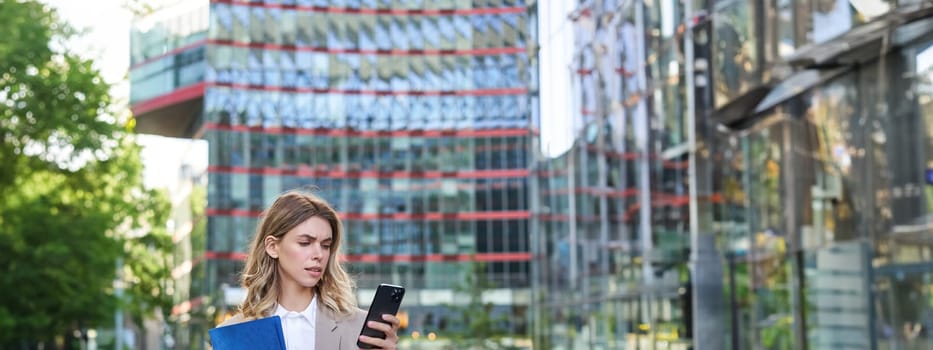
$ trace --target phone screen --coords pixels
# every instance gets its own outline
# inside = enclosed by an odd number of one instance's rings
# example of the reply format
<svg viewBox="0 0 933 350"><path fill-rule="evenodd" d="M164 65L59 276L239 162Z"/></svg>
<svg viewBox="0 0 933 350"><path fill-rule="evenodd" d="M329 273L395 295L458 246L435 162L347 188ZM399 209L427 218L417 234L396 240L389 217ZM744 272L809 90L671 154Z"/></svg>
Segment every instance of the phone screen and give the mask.
<svg viewBox="0 0 933 350"><path fill-rule="evenodd" d="M404 287L387 284L380 284L377 290L369 309L361 331L361 335L372 337L385 339L386 335L381 331L372 329L367 326L368 321L375 321L388 324L388 322L382 319L382 315L387 314L396 315L398 311L405 293ZM358 341L357 344L361 349L372 349L373 346Z"/></svg>

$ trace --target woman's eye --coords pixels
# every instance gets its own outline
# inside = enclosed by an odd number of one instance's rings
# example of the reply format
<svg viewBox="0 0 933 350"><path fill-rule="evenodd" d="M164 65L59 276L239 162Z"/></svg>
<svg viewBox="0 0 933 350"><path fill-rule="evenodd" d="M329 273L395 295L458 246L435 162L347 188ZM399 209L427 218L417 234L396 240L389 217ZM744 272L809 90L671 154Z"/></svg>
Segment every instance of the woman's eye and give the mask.
<svg viewBox="0 0 933 350"><path fill-rule="evenodd" d="M299 242L299 245L302 246L306 246L310 245L310 242Z"/></svg>
<svg viewBox="0 0 933 350"><path fill-rule="evenodd" d="M329 250L331 247L331 245L322 245L322 248L325 249Z"/></svg>

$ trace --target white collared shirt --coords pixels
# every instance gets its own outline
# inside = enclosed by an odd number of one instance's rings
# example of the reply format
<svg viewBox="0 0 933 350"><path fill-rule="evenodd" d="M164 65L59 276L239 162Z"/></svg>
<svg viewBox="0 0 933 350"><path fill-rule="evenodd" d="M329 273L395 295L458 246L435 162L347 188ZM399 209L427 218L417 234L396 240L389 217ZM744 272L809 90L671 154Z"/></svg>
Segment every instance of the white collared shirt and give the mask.
<svg viewBox="0 0 933 350"><path fill-rule="evenodd" d="M315 350L315 329L317 310L317 297L315 296L304 311L300 312L288 311L279 303L274 314L282 319L283 330L287 350Z"/></svg>

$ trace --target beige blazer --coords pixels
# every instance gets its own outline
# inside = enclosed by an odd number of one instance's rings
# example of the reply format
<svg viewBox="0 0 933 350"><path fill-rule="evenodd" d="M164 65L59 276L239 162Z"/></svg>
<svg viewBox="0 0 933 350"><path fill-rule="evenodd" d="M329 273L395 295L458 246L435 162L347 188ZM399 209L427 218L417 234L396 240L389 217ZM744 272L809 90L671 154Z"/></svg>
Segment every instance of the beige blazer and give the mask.
<svg viewBox="0 0 933 350"><path fill-rule="evenodd" d="M366 314L363 310L356 309L351 316L340 317L323 305L319 303L317 312L315 328L315 350L351 350L358 349L357 342L359 336L365 319ZM239 313L217 326L221 327L241 323L247 320Z"/></svg>

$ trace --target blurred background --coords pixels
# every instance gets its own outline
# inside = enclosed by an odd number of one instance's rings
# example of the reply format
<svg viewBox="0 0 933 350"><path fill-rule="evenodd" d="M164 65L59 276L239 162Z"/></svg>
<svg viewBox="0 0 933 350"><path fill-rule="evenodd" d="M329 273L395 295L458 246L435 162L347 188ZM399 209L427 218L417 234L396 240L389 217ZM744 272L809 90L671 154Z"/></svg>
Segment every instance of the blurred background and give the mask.
<svg viewBox="0 0 933 350"><path fill-rule="evenodd" d="M347 230L344 262L357 281L359 306L366 309L379 282L405 285L400 346L409 349L732 349L933 349L933 42L933 2L924 0L283 0L0 0L0 279L0 349L209 349L207 331L234 314L246 294L237 281L261 211L284 190L311 185L340 212Z"/></svg>

